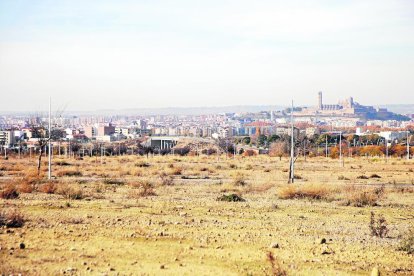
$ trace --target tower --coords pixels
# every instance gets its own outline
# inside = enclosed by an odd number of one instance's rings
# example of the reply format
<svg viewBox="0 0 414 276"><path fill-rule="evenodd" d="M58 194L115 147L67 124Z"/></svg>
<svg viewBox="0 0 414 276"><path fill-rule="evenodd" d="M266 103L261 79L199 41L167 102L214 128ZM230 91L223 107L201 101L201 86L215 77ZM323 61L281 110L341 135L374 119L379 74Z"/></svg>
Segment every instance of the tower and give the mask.
<svg viewBox="0 0 414 276"><path fill-rule="evenodd" d="M322 91L321 90L318 94L318 109L321 110L323 109L322 95Z"/></svg>

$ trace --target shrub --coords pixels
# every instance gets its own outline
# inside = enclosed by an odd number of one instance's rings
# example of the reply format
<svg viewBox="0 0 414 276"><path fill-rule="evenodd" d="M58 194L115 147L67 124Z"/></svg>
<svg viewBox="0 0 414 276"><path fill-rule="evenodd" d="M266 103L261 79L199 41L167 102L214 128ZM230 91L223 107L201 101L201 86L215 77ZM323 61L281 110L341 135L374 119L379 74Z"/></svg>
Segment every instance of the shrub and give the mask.
<svg viewBox="0 0 414 276"><path fill-rule="evenodd" d="M54 194L55 193L57 189L57 185L53 182L49 181L49 182L43 184L39 187L39 191L43 193L52 194Z"/></svg>
<svg viewBox="0 0 414 276"><path fill-rule="evenodd" d="M247 183L245 179L244 175L240 174L237 174L235 178L233 180L233 185L236 186L243 186L247 185Z"/></svg>
<svg viewBox="0 0 414 276"><path fill-rule="evenodd" d="M338 178L338 180L350 180L350 179L342 175L341 174Z"/></svg>
<svg viewBox="0 0 414 276"><path fill-rule="evenodd" d="M386 237L387 234L389 230L388 231L387 224L385 218L381 215L378 216L378 219L375 219L375 215L374 212L371 212L370 222L369 226L371 233L372 236L376 236L382 238Z"/></svg>
<svg viewBox="0 0 414 276"><path fill-rule="evenodd" d="M149 163L142 161L135 163L135 166L138 167L150 167L151 165Z"/></svg>
<svg viewBox="0 0 414 276"><path fill-rule="evenodd" d="M59 166L71 166L71 164L65 161L56 161L55 164Z"/></svg>
<svg viewBox="0 0 414 276"><path fill-rule="evenodd" d="M364 175L361 175L356 178L358 179L370 179L368 177Z"/></svg>
<svg viewBox="0 0 414 276"><path fill-rule="evenodd" d="M179 154L177 155L183 156L187 155L190 151L190 148L186 147L182 148L174 148L174 154Z"/></svg>
<svg viewBox="0 0 414 276"><path fill-rule="evenodd" d="M79 200L83 198L84 197L83 194L82 190L78 187L73 187L67 184L62 184L57 188L56 193L63 196L68 199L77 200Z"/></svg>
<svg viewBox="0 0 414 276"><path fill-rule="evenodd" d="M257 154L257 152L253 150L249 149L248 149L243 152L243 156L249 157L252 156L256 156Z"/></svg>
<svg viewBox="0 0 414 276"><path fill-rule="evenodd" d="M30 184L26 182L23 182L18 185L17 186L18 192L23 193L32 193L34 190L35 189L33 184Z"/></svg>
<svg viewBox="0 0 414 276"><path fill-rule="evenodd" d="M286 276L287 274L287 273L280 265L277 259L276 259L271 251L270 251L266 253L267 261L270 263L271 267L271 275L278 276Z"/></svg>
<svg viewBox="0 0 414 276"><path fill-rule="evenodd" d="M284 199L300 199L304 198L315 199L328 199L333 192L332 188L327 188L329 187L319 184L308 184L306 185L289 185L279 189L278 194L279 198Z"/></svg>
<svg viewBox="0 0 414 276"><path fill-rule="evenodd" d="M231 169L237 169L237 165L235 164L230 164L229 167Z"/></svg>
<svg viewBox="0 0 414 276"><path fill-rule="evenodd" d="M82 176L82 174L79 170L75 169L64 169L66 170L61 170L56 173L56 174L58 177L69 176L69 177L74 176Z"/></svg>
<svg viewBox="0 0 414 276"><path fill-rule="evenodd" d="M162 186L169 186L173 185L173 177L170 176L165 174L161 174L160 177L160 181Z"/></svg>
<svg viewBox="0 0 414 276"><path fill-rule="evenodd" d="M372 178L380 178L382 177L377 174L373 174L369 177Z"/></svg>
<svg viewBox="0 0 414 276"><path fill-rule="evenodd" d="M15 185L10 183L11 184L7 184L0 193L0 198L5 199L15 199L19 197L19 193Z"/></svg>
<svg viewBox="0 0 414 276"><path fill-rule="evenodd" d="M24 218L20 212L19 212L15 209L10 209L12 210L5 211L1 211L0 214L0 226L4 226L12 228L16 228L21 227L23 226L25 221Z"/></svg>
<svg viewBox="0 0 414 276"><path fill-rule="evenodd" d="M364 188L358 189L354 186L353 186L346 189L346 198L345 205L349 205L357 207L370 206L377 206L380 199L384 197L385 193L384 185L378 188Z"/></svg>
<svg viewBox="0 0 414 276"><path fill-rule="evenodd" d="M125 184L126 183L122 180L115 179L109 178L105 178L103 182L105 184L112 185L116 185L120 186Z"/></svg>
<svg viewBox="0 0 414 276"><path fill-rule="evenodd" d="M246 200L242 198L236 194L231 194L229 195L223 195L217 198L217 201L236 202L243 202Z"/></svg>
<svg viewBox="0 0 414 276"><path fill-rule="evenodd" d="M131 198L135 198L151 196L156 196L156 194L154 190L154 186L151 182L147 181L140 181L140 182L132 184L133 188L134 187L138 189L131 190L129 193L129 197Z"/></svg>
<svg viewBox="0 0 414 276"><path fill-rule="evenodd" d="M399 250L407 252L409 254L414 254L414 231L412 228L401 241L399 246L398 248Z"/></svg>
<svg viewBox="0 0 414 276"><path fill-rule="evenodd" d="M182 173L183 169L179 167L175 168L173 168L171 172L172 175L182 175Z"/></svg>

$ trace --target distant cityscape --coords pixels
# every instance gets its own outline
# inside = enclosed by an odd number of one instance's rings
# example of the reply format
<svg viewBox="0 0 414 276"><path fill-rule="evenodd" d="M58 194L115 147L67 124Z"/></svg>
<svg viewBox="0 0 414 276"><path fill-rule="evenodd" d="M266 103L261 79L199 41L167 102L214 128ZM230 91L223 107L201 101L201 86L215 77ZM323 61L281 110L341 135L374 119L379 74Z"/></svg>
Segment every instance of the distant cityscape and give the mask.
<svg viewBox="0 0 414 276"><path fill-rule="evenodd" d="M54 115L51 120L53 136L53 143L78 142L82 143L89 142L103 143L137 141L163 149L172 147L182 138L200 138L213 141L217 139L234 139L242 137L256 137L260 135L276 136L291 135L290 120L292 114L290 107L279 110L265 110L258 112L226 112L214 114L194 115L118 115L104 116L82 115L76 116ZM351 97L336 104L324 104L323 99L323 94L319 91L316 105L309 107L295 107L293 111L294 125L294 136L302 134L309 137L328 131L335 130L350 134L365 135L376 133L381 137L388 140L393 140L404 138L409 129L414 130L414 112L406 114L398 114L391 112L384 108L376 108L359 104ZM2 148L24 150L35 147L41 135L45 136L48 130L48 116L18 115L1 115L0 120L0 144Z"/></svg>

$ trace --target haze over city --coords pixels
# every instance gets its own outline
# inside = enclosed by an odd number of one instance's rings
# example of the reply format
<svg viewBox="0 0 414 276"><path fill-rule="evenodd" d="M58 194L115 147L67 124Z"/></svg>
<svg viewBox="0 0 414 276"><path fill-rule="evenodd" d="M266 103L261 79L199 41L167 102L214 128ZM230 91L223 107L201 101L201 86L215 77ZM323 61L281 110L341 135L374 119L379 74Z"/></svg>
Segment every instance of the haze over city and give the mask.
<svg viewBox="0 0 414 276"><path fill-rule="evenodd" d="M298 105L316 105L315 96L318 91L324 91L326 101L335 103L342 98L353 96L361 103L372 105L414 103L413 85L414 51L414 5L412 1L369 1L229 1L0 1L0 109L4 111L46 110L48 97L52 96L55 107L85 111L90 110L153 107L225 106L230 105L288 105L293 98Z"/></svg>

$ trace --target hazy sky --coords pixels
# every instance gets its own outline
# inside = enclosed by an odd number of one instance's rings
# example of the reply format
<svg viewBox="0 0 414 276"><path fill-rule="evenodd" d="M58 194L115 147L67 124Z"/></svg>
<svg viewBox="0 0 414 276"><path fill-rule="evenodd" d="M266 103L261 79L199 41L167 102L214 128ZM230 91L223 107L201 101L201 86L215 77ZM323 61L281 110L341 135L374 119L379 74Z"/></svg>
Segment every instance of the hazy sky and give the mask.
<svg viewBox="0 0 414 276"><path fill-rule="evenodd" d="M316 105L317 91L323 90L326 102L336 103L338 99L352 96L362 104L376 104L414 103L414 0L301 0L282 1L212 0L205 1L189 0L161 1L49 0L0 0L0 111L46 109L49 94L57 106L72 110L114 109L144 107L249 105L263 104L288 105L293 97L298 104Z"/></svg>

